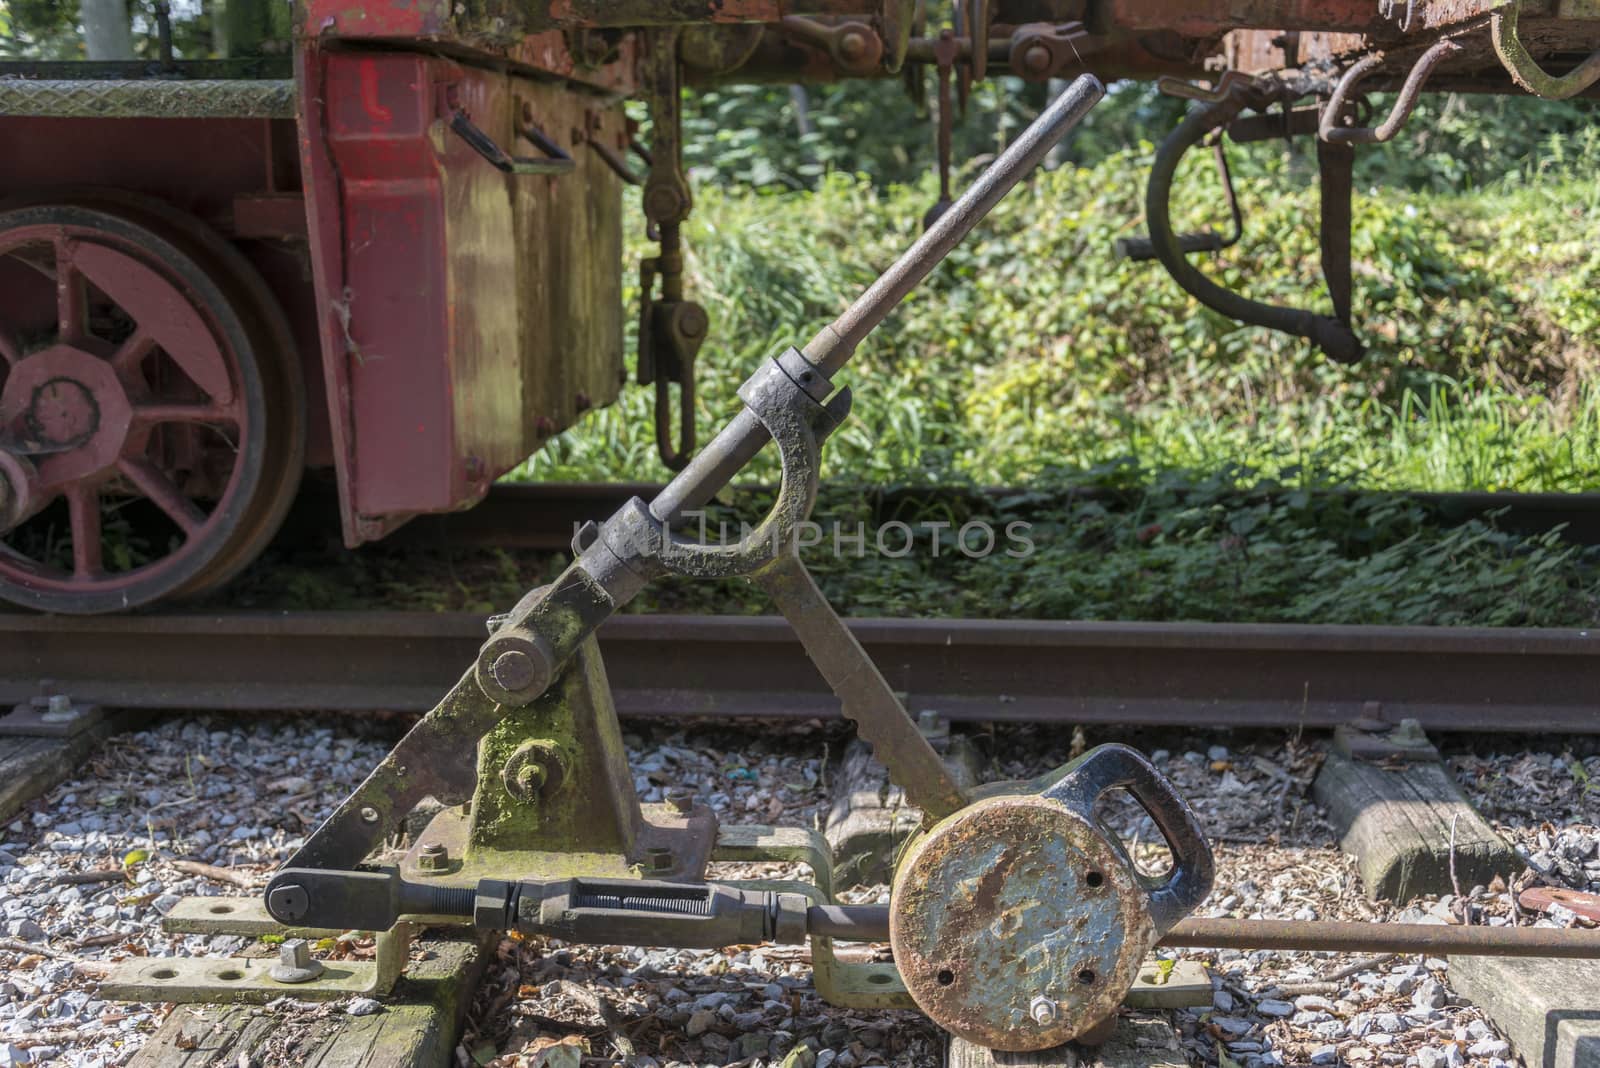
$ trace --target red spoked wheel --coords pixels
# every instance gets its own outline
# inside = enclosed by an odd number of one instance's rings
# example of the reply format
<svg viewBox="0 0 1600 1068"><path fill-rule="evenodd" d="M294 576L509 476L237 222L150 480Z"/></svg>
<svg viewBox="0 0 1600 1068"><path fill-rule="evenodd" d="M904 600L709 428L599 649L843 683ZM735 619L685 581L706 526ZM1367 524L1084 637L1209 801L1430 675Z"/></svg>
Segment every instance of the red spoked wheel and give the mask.
<svg viewBox="0 0 1600 1068"><path fill-rule="evenodd" d="M242 568L275 530L296 487L303 458L303 405L294 353L281 349L288 334L258 278L251 279L248 265L219 239L205 237L198 223L178 225L169 209L93 201L66 205L38 204L0 212L0 481L0 598L49 612L90 613L127 609L212 587Z"/></svg>

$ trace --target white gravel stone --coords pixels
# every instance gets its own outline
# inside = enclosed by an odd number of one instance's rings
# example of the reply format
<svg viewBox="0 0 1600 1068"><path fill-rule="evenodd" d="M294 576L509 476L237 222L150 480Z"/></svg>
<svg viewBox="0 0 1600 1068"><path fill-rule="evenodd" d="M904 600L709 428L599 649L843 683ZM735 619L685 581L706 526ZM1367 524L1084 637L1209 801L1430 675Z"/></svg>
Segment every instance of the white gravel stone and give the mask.
<svg viewBox="0 0 1600 1068"><path fill-rule="evenodd" d="M353 1016L366 1016L376 1014L382 1010L382 1004L375 999L363 997L357 997L352 999L344 1009L347 1014Z"/></svg>

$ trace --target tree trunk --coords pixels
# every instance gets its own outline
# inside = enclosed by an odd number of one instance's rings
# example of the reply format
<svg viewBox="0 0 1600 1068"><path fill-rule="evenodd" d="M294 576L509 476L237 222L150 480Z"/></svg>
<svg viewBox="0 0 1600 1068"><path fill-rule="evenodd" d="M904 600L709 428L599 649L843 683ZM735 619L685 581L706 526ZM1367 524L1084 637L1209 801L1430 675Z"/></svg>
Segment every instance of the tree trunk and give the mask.
<svg viewBox="0 0 1600 1068"><path fill-rule="evenodd" d="M125 0L81 0L80 13L84 28L84 38L88 60L130 60L135 58L129 18Z"/></svg>

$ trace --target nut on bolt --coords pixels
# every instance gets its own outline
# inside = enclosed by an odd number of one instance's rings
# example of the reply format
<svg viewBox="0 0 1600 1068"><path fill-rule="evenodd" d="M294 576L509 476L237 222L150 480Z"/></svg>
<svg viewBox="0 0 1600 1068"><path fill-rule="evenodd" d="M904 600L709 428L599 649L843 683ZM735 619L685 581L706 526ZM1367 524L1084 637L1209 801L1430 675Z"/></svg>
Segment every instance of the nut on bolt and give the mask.
<svg viewBox="0 0 1600 1068"><path fill-rule="evenodd" d="M419 871L432 873L443 872L448 868L450 859L447 848L443 844L435 842L424 843L417 854L416 866Z"/></svg>
<svg viewBox="0 0 1600 1068"><path fill-rule="evenodd" d="M311 957L309 944L302 937L285 940L279 947L279 959L269 970L269 977L278 982L290 984L307 982L321 975L325 969L323 964Z"/></svg>
<svg viewBox="0 0 1600 1068"><path fill-rule="evenodd" d="M1059 1014L1059 1007L1053 999L1041 995L1034 998L1031 1002L1029 1008L1030 1016L1036 1024L1047 1025L1054 1023L1057 1019Z"/></svg>

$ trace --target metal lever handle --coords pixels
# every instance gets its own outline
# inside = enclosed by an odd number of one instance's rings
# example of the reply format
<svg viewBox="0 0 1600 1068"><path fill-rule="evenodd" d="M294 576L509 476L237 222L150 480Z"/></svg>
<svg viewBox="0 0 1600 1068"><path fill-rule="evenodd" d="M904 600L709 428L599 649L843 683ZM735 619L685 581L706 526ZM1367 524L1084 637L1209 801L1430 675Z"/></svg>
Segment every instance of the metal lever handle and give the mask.
<svg viewBox="0 0 1600 1068"><path fill-rule="evenodd" d="M568 154L530 123L524 123L518 130L519 135L533 143L545 153L545 157L514 157L505 152L487 133L473 123L463 109L457 108L451 113L450 128L477 153L498 169L506 173L520 175L570 173L576 165Z"/></svg>
<svg viewBox="0 0 1600 1068"><path fill-rule="evenodd" d="M1114 788L1126 788L1156 823L1172 854L1172 869L1161 882L1146 881L1149 911L1157 934L1164 933L1202 902L1210 892L1214 878L1214 858L1195 814L1169 783L1141 753L1127 746L1107 743L1090 751L1057 783L1044 794L1082 812L1092 812L1095 801Z"/></svg>
<svg viewBox="0 0 1600 1068"><path fill-rule="evenodd" d="M934 224L837 319L817 333L804 348L805 359L827 378L847 363L860 341L885 318L900 302L1105 95L1105 85L1092 74L1081 75L1000 155ZM703 506L757 455L771 437L746 408L716 436L651 503L650 512L659 520L676 524L684 512Z"/></svg>
<svg viewBox="0 0 1600 1068"><path fill-rule="evenodd" d="M1237 243L1242 238L1242 217L1220 131L1213 139L1213 151L1216 168L1230 215L1232 231L1226 238L1210 230L1177 235L1178 249L1185 254L1221 251ZM1118 238L1114 243L1114 255L1137 262L1153 260L1159 257L1154 240L1148 237Z"/></svg>
<svg viewBox="0 0 1600 1068"><path fill-rule="evenodd" d="M1114 243L1114 253L1117 257L1137 262L1151 261L1157 258L1154 243L1149 237L1125 237L1116 239ZM1219 251L1225 246L1222 236L1211 230L1178 235L1179 250L1186 254Z"/></svg>

